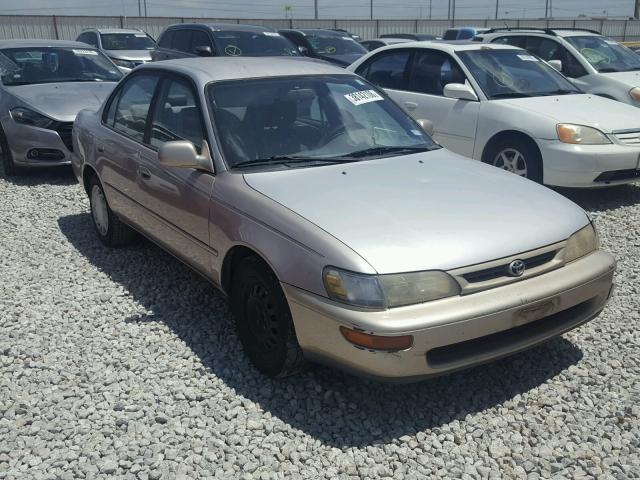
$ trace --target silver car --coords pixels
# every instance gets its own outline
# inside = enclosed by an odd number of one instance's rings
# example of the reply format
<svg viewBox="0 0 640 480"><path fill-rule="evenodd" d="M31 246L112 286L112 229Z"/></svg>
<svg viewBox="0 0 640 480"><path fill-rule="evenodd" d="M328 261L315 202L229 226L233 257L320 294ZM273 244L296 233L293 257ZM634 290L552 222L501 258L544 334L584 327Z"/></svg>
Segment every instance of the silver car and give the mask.
<svg viewBox="0 0 640 480"><path fill-rule="evenodd" d="M98 237L108 246L124 245L140 232L192 267L229 296L241 342L252 363L266 375L283 376L300 370L305 359L328 363L360 374L385 379L414 380L493 360L545 341L596 317L609 299L615 265L613 257L599 248L596 232L585 212L567 199L535 183L451 153L435 144L420 126L372 84L337 67L307 59L283 58L201 58L176 60L141 66L124 79L99 111L80 111L74 130L74 171L90 197L91 215Z"/></svg>
<svg viewBox="0 0 640 480"><path fill-rule="evenodd" d="M90 28L82 31L76 40L90 45L101 50L125 73L127 73L137 66L151 61L151 53L157 46L155 41L148 34L141 30L137 29L101 28Z"/></svg>
<svg viewBox="0 0 640 480"><path fill-rule="evenodd" d="M0 144L2 161L5 173L9 175L15 174L19 167L37 167L69 164L72 147L71 132L76 115L82 108L99 107L123 75L108 58L95 49L78 42L43 40L0 40Z"/></svg>

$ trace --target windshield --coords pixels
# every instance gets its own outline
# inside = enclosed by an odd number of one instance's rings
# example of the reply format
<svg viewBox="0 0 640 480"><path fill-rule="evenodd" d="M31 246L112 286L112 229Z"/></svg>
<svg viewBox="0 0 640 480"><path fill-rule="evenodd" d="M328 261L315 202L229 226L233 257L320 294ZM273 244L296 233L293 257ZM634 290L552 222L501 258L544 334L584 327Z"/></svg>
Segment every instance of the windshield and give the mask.
<svg viewBox="0 0 640 480"><path fill-rule="evenodd" d="M469 70L489 99L528 97L577 93L581 93L581 91L549 65L538 58L523 50L507 49L489 49L485 50L474 50L458 52L459 57Z"/></svg>
<svg viewBox="0 0 640 480"><path fill-rule="evenodd" d="M601 73L640 70L640 57L630 49L608 38L599 36L569 36L565 38L573 47L577 49L592 66Z"/></svg>
<svg viewBox="0 0 640 480"><path fill-rule="evenodd" d="M156 46L154 40L144 33L118 33L114 34L101 34L102 48L105 50L153 50Z"/></svg>
<svg viewBox="0 0 640 480"><path fill-rule="evenodd" d="M274 32L257 32L235 31L218 31L213 33L216 45L216 50L218 54L228 56L299 56L300 54L294 45L287 39Z"/></svg>
<svg viewBox="0 0 640 480"><path fill-rule="evenodd" d="M38 47L34 48L20 48L2 49L1 52L11 64L13 68L7 68L2 61L1 81L6 86L32 84L91 81L107 81L116 82L121 79L122 74L106 56L94 49L88 48L71 48Z"/></svg>
<svg viewBox="0 0 640 480"><path fill-rule="evenodd" d="M365 48L350 37L342 37L334 35L328 35L306 34L306 38L310 43L315 53L321 55L339 55L358 54L362 55L368 52Z"/></svg>
<svg viewBox="0 0 640 480"><path fill-rule="evenodd" d="M429 150L439 147L396 104L384 97L367 82L351 75L274 78L236 81L214 84L207 90L225 159L230 167L253 163L271 166L283 164L282 157L292 160L308 161L310 165L340 159L351 161L374 158L416 150Z"/></svg>

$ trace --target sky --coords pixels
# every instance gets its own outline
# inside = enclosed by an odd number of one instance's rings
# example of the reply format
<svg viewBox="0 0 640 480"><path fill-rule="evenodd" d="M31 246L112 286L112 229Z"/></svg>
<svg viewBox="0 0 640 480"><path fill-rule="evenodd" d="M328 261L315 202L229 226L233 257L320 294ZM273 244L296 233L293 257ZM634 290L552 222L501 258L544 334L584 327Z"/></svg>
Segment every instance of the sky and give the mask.
<svg viewBox="0 0 640 480"><path fill-rule="evenodd" d="M33 15L81 15L138 16L138 4L146 3L148 16L228 18L314 18L314 1L318 2L319 18L334 19L369 19L371 2L373 2L374 19L410 19L429 18L446 19L449 2L454 2L456 6L456 18L482 19L495 17L496 1L498 5L499 18L544 18L546 0L91 0L0 0L0 15L28 14ZM548 0L553 6L553 16L557 18L577 17L581 15L594 16L628 17L633 15L634 0Z"/></svg>

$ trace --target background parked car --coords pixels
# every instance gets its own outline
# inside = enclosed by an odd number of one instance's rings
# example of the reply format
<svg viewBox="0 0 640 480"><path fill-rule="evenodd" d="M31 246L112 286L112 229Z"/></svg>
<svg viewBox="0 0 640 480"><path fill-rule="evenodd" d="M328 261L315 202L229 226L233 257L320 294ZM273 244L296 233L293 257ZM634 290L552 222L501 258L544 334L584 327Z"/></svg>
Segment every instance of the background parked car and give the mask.
<svg viewBox="0 0 640 480"><path fill-rule="evenodd" d="M99 112L80 112L74 130L74 171L87 190L96 234L106 246L122 245L131 239L132 225L203 275L229 295L241 345L253 365L268 376L281 377L297 372L305 359L321 361L368 376L414 380L482 363L528 348L589 321L600 313L610 296L615 265L614 257L599 249L596 231L583 210L569 200L532 182L461 157L435 144L405 112L364 79L324 62L278 58L180 59L139 67L122 81Z"/></svg>
<svg viewBox="0 0 640 480"><path fill-rule="evenodd" d="M390 38L397 38L409 40L414 41L426 41L435 40L439 37L429 34L407 33L386 33L388 34L383 34L378 37L385 39Z"/></svg>
<svg viewBox="0 0 640 480"><path fill-rule="evenodd" d="M345 35L350 37L356 41L357 42L361 42L362 38L358 35L350 32L345 29L335 28L333 29L329 29L331 30L345 34Z"/></svg>
<svg viewBox="0 0 640 480"><path fill-rule="evenodd" d="M372 51L378 48L390 45L394 45L400 43L405 43L411 41L411 40L399 38L378 38L376 39L361 41L360 44L365 47L368 51Z"/></svg>
<svg viewBox="0 0 640 480"><path fill-rule="evenodd" d="M635 107L584 93L553 68L524 50L509 46L437 41L388 47L371 53L348 68L387 90L388 94L416 118L428 118L433 121L435 139L453 151L536 181L551 185L579 187L599 186L632 182L640 179L640 118Z"/></svg>
<svg viewBox="0 0 640 480"><path fill-rule="evenodd" d="M156 48L156 43L150 36L143 31L138 29L115 29L92 28L83 30L81 34L77 37L76 41L85 43L103 51L112 61L126 73L137 66L147 62L151 61L151 51Z"/></svg>
<svg viewBox="0 0 640 480"><path fill-rule="evenodd" d="M324 60L337 65L345 67L367 53L366 49L352 38L334 30L313 29L295 30L289 30L285 29L278 32L293 42L302 54L309 57Z"/></svg>
<svg viewBox="0 0 640 480"><path fill-rule="evenodd" d="M560 61L562 73L569 78L584 91L640 107L640 57L627 47L595 31L582 29L529 29L524 28L497 28L488 31L477 39L484 42L513 45L522 48L547 61Z"/></svg>
<svg viewBox="0 0 640 480"><path fill-rule="evenodd" d="M470 40L478 35L483 33L489 30L488 28L474 27L457 27L455 28L451 28L446 31L442 37L443 40Z"/></svg>
<svg viewBox="0 0 640 480"><path fill-rule="evenodd" d="M235 56L301 56L296 47L287 39L274 30L267 27L236 24L178 24L167 27L161 34L158 40L158 48L151 53L154 61L188 57Z"/></svg>
<svg viewBox="0 0 640 480"><path fill-rule="evenodd" d="M0 147L5 174L16 174L19 167L37 167L69 164L72 147L72 126L78 112L85 108L98 108L123 75L113 62L100 51L83 43L51 40L1 40L0 45L0 71L1 75L0 98Z"/></svg>

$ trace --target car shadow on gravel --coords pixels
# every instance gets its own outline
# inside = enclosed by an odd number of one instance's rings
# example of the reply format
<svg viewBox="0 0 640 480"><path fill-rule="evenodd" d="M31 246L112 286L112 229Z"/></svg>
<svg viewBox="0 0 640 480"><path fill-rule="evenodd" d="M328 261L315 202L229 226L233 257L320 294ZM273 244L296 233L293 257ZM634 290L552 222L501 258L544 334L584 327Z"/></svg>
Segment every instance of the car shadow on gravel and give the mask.
<svg viewBox="0 0 640 480"><path fill-rule="evenodd" d="M430 429L435 433L451 422L464 420L466 416L509 402L526 403L534 410L540 407L536 400L528 400L520 395L539 386L578 362L582 357L581 349L562 337L517 355L485 365L415 384L392 385L363 380L322 366L312 366L304 373L282 380L273 380L260 375L248 362L241 350L224 297L206 281L159 248L145 241L131 247L115 250L104 248L94 234L89 214L79 214L59 218L59 227L71 244L94 266L126 290L131 298L150 313L121 319L125 322L134 323L143 328L146 322L163 322L197 356L202 365L193 375L219 378L238 395L259 404L264 411L326 444L337 447L361 447L383 443ZM198 392L205 398L218 392Z"/></svg>
<svg viewBox="0 0 640 480"><path fill-rule="evenodd" d="M621 207L632 206L640 203L640 184L638 185L624 185L605 188L589 189L584 189L554 188L554 190L564 196L578 204L587 211L591 211L598 212L616 209Z"/></svg>
<svg viewBox="0 0 640 480"><path fill-rule="evenodd" d="M17 186L55 185L72 185L78 183L73 171L70 166L23 169L19 171L16 175L10 176L5 175L4 170L0 164L0 178Z"/></svg>

